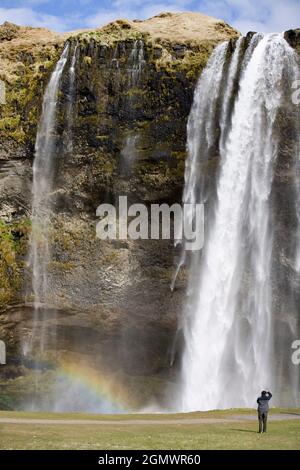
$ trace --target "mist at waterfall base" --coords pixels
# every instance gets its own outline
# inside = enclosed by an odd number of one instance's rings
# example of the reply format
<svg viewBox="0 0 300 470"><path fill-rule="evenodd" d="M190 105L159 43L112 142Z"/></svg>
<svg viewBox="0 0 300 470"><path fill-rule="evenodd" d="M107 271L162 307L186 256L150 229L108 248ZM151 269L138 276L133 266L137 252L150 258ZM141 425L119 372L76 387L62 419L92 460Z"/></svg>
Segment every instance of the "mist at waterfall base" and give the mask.
<svg viewBox="0 0 300 470"><path fill-rule="evenodd" d="M98 413L104 414L115 413L124 413L128 408L128 399L126 391L118 379L108 372L84 363L67 361L53 364L53 368L49 370L49 366L46 374L41 370L36 370L37 377L40 373L40 381L37 379L34 399L25 401L23 405L23 409L30 411L77 412ZM45 387L45 381L49 383Z"/></svg>
<svg viewBox="0 0 300 470"><path fill-rule="evenodd" d="M275 210L273 182L281 141L278 121L280 112L293 113L295 127L299 123L299 108L292 103L292 83L300 77L298 55L289 45L281 34L262 36L255 34L244 53L244 38L238 40L228 66L228 53L231 43L223 43L216 48L198 82L188 123L187 136L188 157L186 167L183 202L191 203L202 202L206 204L206 236L203 252L192 256L185 309L182 326L185 342L176 408L186 411L241 407L255 408L255 400L262 389L274 390L273 404L284 406L299 406L299 370L291 361L291 344L298 334L299 310L293 299L297 285L290 281L288 303L278 293L276 258L281 249L279 235L275 233L277 215ZM219 154L215 189L205 174L205 164ZM292 163L296 179L299 157L299 143L297 139L292 151ZM289 236L296 267L299 254L294 229ZM297 201L294 201L293 211L297 220ZM294 127L292 135L297 136L300 130ZM294 268L294 276L299 275Z"/></svg>

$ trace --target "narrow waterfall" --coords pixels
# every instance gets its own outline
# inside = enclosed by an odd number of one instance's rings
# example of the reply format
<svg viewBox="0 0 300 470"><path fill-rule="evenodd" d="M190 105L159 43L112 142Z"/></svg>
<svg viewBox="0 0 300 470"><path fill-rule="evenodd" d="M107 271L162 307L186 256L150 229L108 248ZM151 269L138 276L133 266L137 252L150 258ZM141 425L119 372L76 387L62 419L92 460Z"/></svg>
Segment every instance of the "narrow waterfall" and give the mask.
<svg viewBox="0 0 300 470"><path fill-rule="evenodd" d="M32 231L30 243L30 262L32 269L32 283L34 298L34 308L35 312L32 343L39 324L39 318L41 311L47 303L49 291L48 272L48 265L50 258L48 235L48 229L50 218L51 199L51 194L55 172L55 158L56 142L55 133L58 93L62 74L68 58L69 44L67 44L64 49L60 58L56 65L46 89L43 100L42 111L37 133L35 148L35 157L33 165L32 206ZM43 351L45 338L43 328L39 332L41 350Z"/></svg>
<svg viewBox="0 0 300 470"><path fill-rule="evenodd" d="M71 411L106 412L123 412L121 406L110 397L113 379L108 380L86 364L78 364L76 371L72 369L72 365L67 362L63 363L55 354L56 349L58 316L56 305L52 304L51 299L53 287L49 273L49 263L55 258L51 250L51 227L53 227L53 207L51 198L56 188L54 184L56 175L58 160L61 157L58 132L58 115L61 108L58 101L60 93L63 89L63 73L69 63L69 69L64 73L67 94L64 98L66 105L64 120L64 130L62 134L62 141L65 147L61 153L72 151L72 130L74 119L74 109L76 86L76 63L78 46L67 43L46 87L36 139L35 156L33 168L32 211L32 231L30 243L30 260L32 268L32 284L34 296L34 315L31 341L23 347L24 354L33 352L33 358L39 347L38 358L35 362L35 395L25 403L26 408L33 410ZM52 377L45 397L43 361L51 366L49 373ZM76 377L79 369L81 376Z"/></svg>
<svg viewBox="0 0 300 470"><path fill-rule="evenodd" d="M130 78L129 78L131 87L132 86L136 86L138 84L142 71L143 67L145 63L144 56L144 44L142 40L135 40L134 43L129 59L131 65L130 66Z"/></svg>
<svg viewBox="0 0 300 470"><path fill-rule="evenodd" d="M188 155L183 202L207 202L207 191L203 161L210 157L216 121L220 127L219 146L219 168L217 174L216 199L213 209L205 219L206 238L202 255L195 253L192 260L184 320L185 347L181 371L180 408L186 411L238 407L253 407L258 393L265 388L272 388L276 381L276 351L274 347L274 316L272 302L272 266L274 222L271 203L273 171L278 152L278 134L276 130L276 118L286 90L297 66L296 54L281 35L268 35L262 38L255 34L244 55L243 62L239 68L242 40L238 41L229 67L221 98L219 92L227 45L223 44L216 48L198 82L188 123ZM232 96L234 79L240 67L241 74L231 117L228 103ZM217 121L215 101L222 100L220 116Z"/></svg>
<svg viewBox="0 0 300 470"><path fill-rule="evenodd" d="M136 144L138 140L138 135L133 131L126 137L124 145L121 152L121 167L120 172L122 177L127 177L131 175L135 159L136 149Z"/></svg>
<svg viewBox="0 0 300 470"><path fill-rule="evenodd" d="M114 49L112 61L111 59L111 66L116 69L118 70L119 68L118 51L118 44L117 44Z"/></svg>
<svg viewBox="0 0 300 470"><path fill-rule="evenodd" d="M132 95L132 89L139 87L142 71L145 63L144 56L144 44L142 40L136 40L134 42L132 50L129 57L128 82L129 95L127 99L127 103L129 111L129 118L134 121L134 108L133 110L134 98ZM126 138L121 153L121 161L120 170L121 176L127 177L131 175L136 157L136 148L139 138L137 131L135 129L131 129Z"/></svg>
<svg viewBox="0 0 300 470"><path fill-rule="evenodd" d="M66 114L67 127L66 132L66 149L68 152L72 152L73 148L72 129L74 121L74 110L75 94L76 64L78 45L79 44L75 43L72 54L71 62L69 70L69 81L68 100Z"/></svg>

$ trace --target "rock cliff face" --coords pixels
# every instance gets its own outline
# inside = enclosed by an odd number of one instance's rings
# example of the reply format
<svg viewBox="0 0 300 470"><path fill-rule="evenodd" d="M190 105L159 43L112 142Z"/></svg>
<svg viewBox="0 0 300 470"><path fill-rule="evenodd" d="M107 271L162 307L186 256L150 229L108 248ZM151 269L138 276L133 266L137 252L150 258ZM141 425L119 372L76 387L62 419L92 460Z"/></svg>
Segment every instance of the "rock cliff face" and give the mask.
<svg viewBox="0 0 300 470"><path fill-rule="evenodd" d="M51 196L53 210L50 236L52 257L48 268L52 290L45 301L52 313L39 319L47 326L48 352L42 360L41 370L47 375L55 363L64 356L73 361L86 363L117 378L127 392L129 404L145 404L149 398L163 400L162 392L166 383L175 377L180 340L175 334L185 289L185 271L181 271L176 291L171 294L170 287L176 254L172 241L138 240L104 242L96 238L96 207L103 202L115 202L119 195L127 195L130 202L159 203L181 201L186 147L186 124L191 105L196 81L212 50L218 42L229 39L235 41L239 33L221 21L198 14L173 14L165 13L144 22L120 20L97 30L60 35L41 29L26 28L6 23L0 27L0 77L6 85L6 104L0 106L0 308L0 337L7 342L9 363L1 380L0 394L11 397L8 406L15 406L20 400L20 389L25 396L31 389L31 358L25 358L22 349L23 339L31 336L33 323L31 277L27 264L31 211L31 187L35 137L45 86L67 40L71 46L63 76L58 105L56 187ZM76 53L74 95L70 97L69 72L73 53ZM285 34L291 45L299 48L299 33L292 31ZM214 175L213 161L208 170Z"/></svg>

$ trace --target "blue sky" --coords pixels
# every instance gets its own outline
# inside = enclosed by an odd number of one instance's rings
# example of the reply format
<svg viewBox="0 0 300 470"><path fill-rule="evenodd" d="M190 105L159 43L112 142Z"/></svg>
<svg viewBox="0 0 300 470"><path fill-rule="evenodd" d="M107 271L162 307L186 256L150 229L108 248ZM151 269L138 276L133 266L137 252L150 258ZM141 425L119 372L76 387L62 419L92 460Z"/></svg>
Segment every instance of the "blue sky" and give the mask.
<svg viewBox="0 0 300 470"><path fill-rule="evenodd" d="M224 20L244 33L249 31L272 32L281 31L292 28L300 27L300 0L164 0L61 0L57 1L49 0L0 0L0 24L5 21L9 21L25 25L46 27L58 31L66 31L81 28L91 28L101 26L117 18L144 19L155 15L163 11L198 11Z"/></svg>

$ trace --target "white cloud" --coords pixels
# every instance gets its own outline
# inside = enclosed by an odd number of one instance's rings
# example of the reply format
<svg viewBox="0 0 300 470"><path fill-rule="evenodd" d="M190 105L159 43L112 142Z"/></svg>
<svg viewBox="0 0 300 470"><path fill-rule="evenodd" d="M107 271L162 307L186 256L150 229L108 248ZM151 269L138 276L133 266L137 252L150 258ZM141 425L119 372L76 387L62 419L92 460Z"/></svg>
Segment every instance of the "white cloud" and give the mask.
<svg viewBox="0 0 300 470"><path fill-rule="evenodd" d="M300 4L299 0L260 0L256 2L252 0L217 0L213 2L210 0L205 0L199 3L199 10L202 6L204 11L212 16L221 17L238 29L243 33L250 31L269 32L279 32L288 29L299 27L300 11Z"/></svg>
<svg viewBox="0 0 300 470"><path fill-rule="evenodd" d="M111 12L107 10L100 10L102 11L98 11L95 15L88 16L84 21L84 26L90 28L99 27L104 25L119 18L123 18L124 16L119 14L115 12Z"/></svg>
<svg viewBox="0 0 300 470"><path fill-rule="evenodd" d="M144 9L151 6L159 6L160 3L165 7L171 6L175 4L177 9L185 10L193 4L193 0L167 0L161 3L156 0L145 0L141 2L140 0L114 0L113 3L114 7L118 8L135 9L138 11L140 9Z"/></svg>
<svg viewBox="0 0 300 470"><path fill-rule="evenodd" d="M231 26L232 26L242 33L244 35L251 31L253 32L257 32L266 33L271 32L266 26L266 25L260 22L251 21L243 20L238 20L231 22Z"/></svg>
<svg viewBox="0 0 300 470"><path fill-rule="evenodd" d="M186 9L182 6L181 6L180 2L173 2L175 3L171 3L165 4L164 3L156 4L152 3L147 6L143 11L144 18L149 18L158 14L162 12L180 12L185 10Z"/></svg>
<svg viewBox="0 0 300 470"><path fill-rule="evenodd" d="M0 24L7 21L21 25L37 27L43 27L55 30L56 31L63 31L68 29L68 22L64 19L57 17L53 15L49 15L37 12L29 8L0 8Z"/></svg>
<svg viewBox="0 0 300 470"><path fill-rule="evenodd" d="M295 28L299 28L300 24L300 2L288 1L286 0L285 2L281 2L277 1L275 7L272 12L270 20L270 30L281 31Z"/></svg>
<svg viewBox="0 0 300 470"><path fill-rule="evenodd" d="M52 0L15 0L12 2L7 1L3 3L6 4L13 3L13 8L21 8L35 6L43 5L48 3ZM17 5L19 4L20 6Z"/></svg>
<svg viewBox="0 0 300 470"><path fill-rule="evenodd" d="M184 10L183 5L187 5L190 4L190 0L174 0L173 2L157 3L150 0L141 3L137 0L132 0L128 1L122 0L116 0L112 2L110 10L106 9L99 9L96 14L88 16L84 21L86 27L98 27L116 19L122 18L131 19L145 19L156 15L164 11L178 12Z"/></svg>

